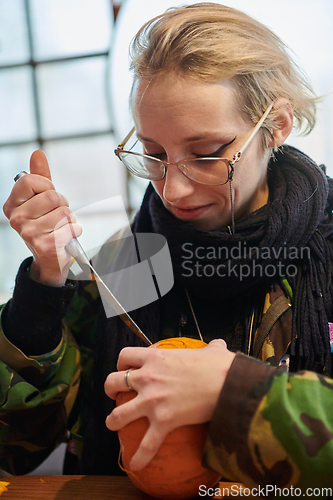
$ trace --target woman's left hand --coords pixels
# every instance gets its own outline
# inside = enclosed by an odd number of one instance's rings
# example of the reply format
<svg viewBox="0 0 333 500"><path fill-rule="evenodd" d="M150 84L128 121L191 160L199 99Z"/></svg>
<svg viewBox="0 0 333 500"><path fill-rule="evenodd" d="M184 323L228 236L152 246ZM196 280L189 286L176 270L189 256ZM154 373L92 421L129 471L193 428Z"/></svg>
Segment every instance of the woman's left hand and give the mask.
<svg viewBox="0 0 333 500"><path fill-rule="evenodd" d="M205 423L211 420L219 395L230 367L235 355L226 348L226 343L220 338L209 343L207 347L199 349L171 349L128 347L123 349L120 353L117 367L119 371L110 374L107 378L105 384L105 391L110 398L116 399L118 392L129 391L125 378L125 371L130 368L130 385L139 394L130 401L114 409L106 420L106 425L110 430L117 431L133 421L144 416L148 418L150 425L137 451L130 462L130 470L140 470L146 466L155 455L168 433L177 428L184 425Z"/></svg>

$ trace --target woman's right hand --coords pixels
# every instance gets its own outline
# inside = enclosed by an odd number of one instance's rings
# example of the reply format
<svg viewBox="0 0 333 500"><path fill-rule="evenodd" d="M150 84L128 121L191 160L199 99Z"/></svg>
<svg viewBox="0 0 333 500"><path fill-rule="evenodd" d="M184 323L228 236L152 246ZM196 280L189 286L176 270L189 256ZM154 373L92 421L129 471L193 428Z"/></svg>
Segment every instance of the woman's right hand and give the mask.
<svg viewBox="0 0 333 500"><path fill-rule="evenodd" d="M23 239L33 255L33 261L30 271L30 277L39 282L53 286L62 286L65 282L71 262L71 258L64 248L73 237L78 237L82 232L82 228L76 221L75 215L69 208L67 199L61 194L56 191L52 183L49 166L45 155L42 151L38 150L32 154L30 161L30 174L22 176L14 185L11 193L3 207L4 214L9 220L11 225Z"/></svg>

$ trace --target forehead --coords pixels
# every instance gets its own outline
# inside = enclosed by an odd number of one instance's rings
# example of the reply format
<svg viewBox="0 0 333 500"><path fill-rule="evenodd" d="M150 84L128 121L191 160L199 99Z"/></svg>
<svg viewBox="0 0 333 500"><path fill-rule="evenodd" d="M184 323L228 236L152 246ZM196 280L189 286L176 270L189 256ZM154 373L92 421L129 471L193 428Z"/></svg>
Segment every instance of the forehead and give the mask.
<svg viewBox="0 0 333 500"><path fill-rule="evenodd" d="M131 106L137 132L143 133L147 130L152 131L157 128L162 128L167 124L169 128L174 127L178 129L213 129L227 127L238 127L245 124L238 105L234 85L228 80L215 83L202 82L188 77L180 78L176 76L169 76L162 79L162 77L154 80L140 79L136 80L133 86L131 98Z"/></svg>

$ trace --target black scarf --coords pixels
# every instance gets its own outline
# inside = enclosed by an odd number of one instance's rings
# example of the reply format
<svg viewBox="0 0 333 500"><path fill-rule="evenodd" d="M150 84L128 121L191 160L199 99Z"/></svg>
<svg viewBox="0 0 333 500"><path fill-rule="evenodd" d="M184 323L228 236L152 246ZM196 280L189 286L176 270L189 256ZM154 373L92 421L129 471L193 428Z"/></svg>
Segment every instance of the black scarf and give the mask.
<svg viewBox="0 0 333 500"><path fill-rule="evenodd" d="M263 207L236 222L235 234L231 235L228 228L205 232L195 228L192 224L178 220L166 210L151 185L147 189L142 205L132 224L133 233L154 232L164 235L167 239L173 265L175 282L197 297L231 298L262 285L277 278L281 274L287 277L293 291L293 312L291 358L291 370L307 369L323 373L331 370L331 360L328 327L328 321L332 321L333 292L332 288L333 224L333 183L311 159L294 148L286 146L278 151L270 162L268 170L269 202ZM115 370L119 351L127 345L143 345L118 318L102 317L97 342L99 350L97 357L95 422L102 421L113 408L113 402L103 394L103 384L108 373ZM88 451L83 469L86 473L117 474L120 470L113 469L106 457L117 441L114 434L95 425L91 433L97 452ZM159 301L131 313L132 317L153 342L159 340L160 322ZM184 244L190 247L192 252L200 246L199 258L193 255L191 268L207 266L209 276L185 275L190 273L184 269L184 257L189 254L184 250ZM216 271L220 265L230 266L226 276L220 277ZM250 273L239 280L241 266L250 266ZM292 265L293 274L286 272L288 265ZM258 267L252 268L254 260Z"/></svg>
<svg viewBox="0 0 333 500"><path fill-rule="evenodd" d="M294 301L292 355L293 370L303 368L322 371L330 370L330 350L328 330L328 321L332 319L332 281L333 185L332 180L327 178L322 168L318 167L310 158L294 148L286 146L279 150L269 164L268 179L270 198L268 204L238 221L234 235L226 228L213 231L200 231L191 224L179 220L166 210L152 187L148 188L141 208L133 224L134 232L155 232L166 236L172 258L175 280L197 296L229 298L247 290L271 277L286 276L292 288ZM189 269L201 271L199 275ZM186 261L189 252L194 254ZM200 250L196 258L196 249Z"/></svg>

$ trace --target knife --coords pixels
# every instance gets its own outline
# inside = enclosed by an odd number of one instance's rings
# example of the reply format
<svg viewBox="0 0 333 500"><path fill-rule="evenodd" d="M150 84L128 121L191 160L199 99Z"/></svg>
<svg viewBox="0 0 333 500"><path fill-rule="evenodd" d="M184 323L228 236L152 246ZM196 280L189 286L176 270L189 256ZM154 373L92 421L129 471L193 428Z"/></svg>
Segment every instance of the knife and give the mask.
<svg viewBox="0 0 333 500"><path fill-rule="evenodd" d="M152 345L152 343L137 325L121 304L119 302L98 274L92 265L83 248L77 238L73 238L65 247L68 254L75 260L86 276L91 277L98 283L98 287L100 294L114 310L121 319L130 329L130 330L148 345ZM13 178L15 182L28 173L26 171L22 171Z"/></svg>

